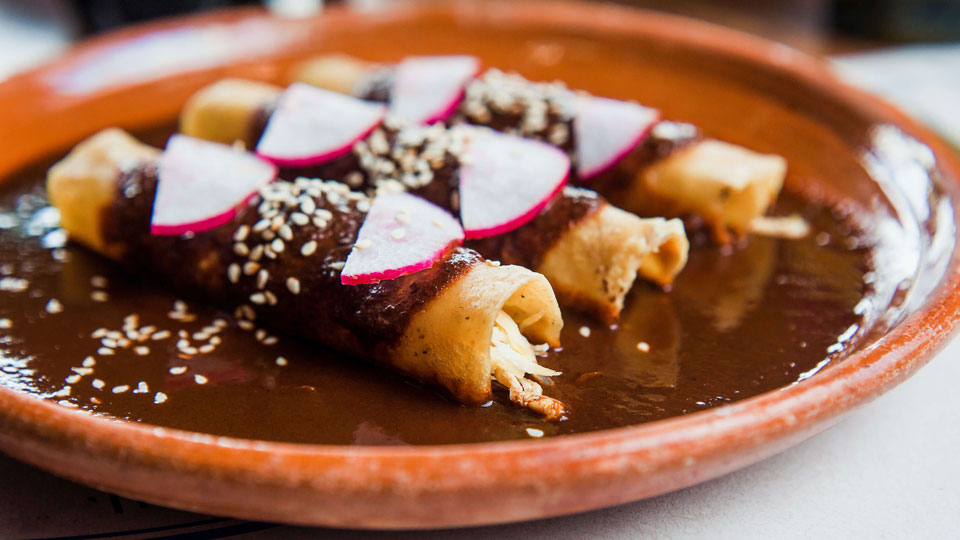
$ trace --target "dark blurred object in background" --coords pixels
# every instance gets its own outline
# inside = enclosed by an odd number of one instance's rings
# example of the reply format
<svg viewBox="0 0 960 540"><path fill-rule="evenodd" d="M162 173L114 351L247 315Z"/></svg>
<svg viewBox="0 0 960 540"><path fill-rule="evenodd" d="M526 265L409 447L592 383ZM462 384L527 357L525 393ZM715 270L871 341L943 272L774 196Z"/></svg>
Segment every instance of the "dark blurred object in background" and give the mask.
<svg viewBox="0 0 960 540"><path fill-rule="evenodd" d="M835 32L843 35L888 41L904 42L911 41L960 41L960 3L956 0L834 0L832 8L832 25Z"/></svg>
<svg viewBox="0 0 960 540"><path fill-rule="evenodd" d="M256 0L91 0L73 0L81 31L85 34L94 33L132 23L184 13L241 5L262 3Z"/></svg>
<svg viewBox="0 0 960 540"><path fill-rule="evenodd" d="M960 41L960 0L740 0L733 2L726 0L613 0L618 3L691 16L738 28L783 41L813 52L829 52L821 44L828 39L833 49L855 49L867 45L913 41ZM131 23L183 13L247 4L280 3L258 0L61 0L74 8L82 34L89 34ZM371 4L365 0L326 0L325 4L347 3ZM376 4L387 7L402 0L382 0Z"/></svg>

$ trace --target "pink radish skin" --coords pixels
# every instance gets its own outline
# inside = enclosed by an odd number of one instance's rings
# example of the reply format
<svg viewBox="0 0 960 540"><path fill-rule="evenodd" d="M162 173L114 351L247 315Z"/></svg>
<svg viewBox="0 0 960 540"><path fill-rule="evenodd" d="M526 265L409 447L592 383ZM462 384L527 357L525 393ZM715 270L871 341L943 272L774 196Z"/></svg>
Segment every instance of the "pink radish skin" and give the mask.
<svg viewBox="0 0 960 540"><path fill-rule="evenodd" d="M593 96L581 96L577 102L578 111L573 123L577 146L575 151L578 177L582 180L588 180L608 170L636 148L660 119L660 112L655 109L644 107L635 103Z"/></svg>
<svg viewBox="0 0 960 540"><path fill-rule="evenodd" d="M281 96L256 147L257 155L279 166L290 167L304 167L328 162L349 153L356 142L365 138L382 123L386 113L386 106L361 100L355 98L302 83L293 83Z"/></svg>
<svg viewBox="0 0 960 540"><path fill-rule="evenodd" d="M495 132L485 128L462 128L471 130L462 161L459 187L461 219L467 239L488 237L511 231L531 221L565 185L569 175L570 159L562 150L543 142Z"/></svg>
<svg viewBox="0 0 960 540"><path fill-rule="evenodd" d="M445 120L451 116L463 98L465 87L480 72L480 60L472 56L455 55L457 56L416 56L406 58L397 65L395 78L390 97L390 113L414 124L429 124Z"/></svg>
<svg viewBox="0 0 960 540"><path fill-rule="evenodd" d="M425 270L440 260L451 247L461 244L465 234L456 219L441 208L425 200L405 192L380 194L376 196L358 233L357 240L341 272L341 283L345 285L370 284Z"/></svg>
<svg viewBox="0 0 960 540"><path fill-rule="evenodd" d="M181 135L174 135L169 140L166 148L159 161L157 186L151 223L151 235L178 235L190 232L200 232L212 229L229 222L235 215L239 207L245 206L258 191L276 178L277 171L274 166L248 153L238 151L228 146Z"/></svg>

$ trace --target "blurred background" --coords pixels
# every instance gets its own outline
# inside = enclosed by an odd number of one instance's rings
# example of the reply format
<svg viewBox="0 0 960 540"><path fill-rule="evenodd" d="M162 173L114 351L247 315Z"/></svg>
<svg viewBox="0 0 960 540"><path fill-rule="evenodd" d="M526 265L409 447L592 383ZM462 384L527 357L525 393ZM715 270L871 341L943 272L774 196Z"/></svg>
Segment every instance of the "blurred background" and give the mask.
<svg viewBox="0 0 960 540"><path fill-rule="evenodd" d="M842 76L892 100L960 146L960 0L622 0L618 3L693 17L760 35L817 55L829 56ZM362 10L387 9L399 0L0 0L0 80L54 57L76 40L139 22L186 13L239 6L261 6L282 17L311 16L334 4L347 4Z"/></svg>

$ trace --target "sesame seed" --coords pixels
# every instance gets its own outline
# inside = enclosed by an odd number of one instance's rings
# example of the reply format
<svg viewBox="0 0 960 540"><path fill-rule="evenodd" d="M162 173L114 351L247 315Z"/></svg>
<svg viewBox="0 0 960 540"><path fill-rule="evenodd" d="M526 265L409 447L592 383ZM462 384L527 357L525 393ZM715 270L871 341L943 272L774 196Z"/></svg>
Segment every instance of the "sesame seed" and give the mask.
<svg viewBox="0 0 960 540"><path fill-rule="evenodd" d="M102 404L102 401L95 397L90 397L89 400L91 403L98 404L96 405Z"/></svg>
<svg viewBox="0 0 960 540"><path fill-rule="evenodd" d="M269 278L269 272L265 269L260 269L257 275L256 285L258 289L263 289L266 285Z"/></svg>
<svg viewBox="0 0 960 540"><path fill-rule="evenodd" d="M8 318L0 318L0 328L4 329L8 329L12 327L12 321Z"/></svg>
<svg viewBox="0 0 960 540"><path fill-rule="evenodd" d="M99 379L94 379L91 381L91 385L95 388L99 390L99 389L103 389L105 387L105 383L103 380Z"/></svg>
<svg viewBox="0 0 960 540"><path fill-rule="evenodd" d="M259 270L260 266L257 262L246 262L243 266L243 273L246 275L253 275Z"/></svg>
<svg viewBox="0 0 960 540"><path fill-rule="evenodd" d="M168 399L167 395L162 392L157 392L154 397L154 402L155 404L159 404L164 403Z"/></svg>
<svg viewBox="0 0 960 540"><path fill-rule="evenodd" d="M253 232L259 233L267 229L270 225L270 219L262 219L256 223L252 228Z"/></svg>
<svg viewBox="0 0 960 540"><path fill-rule="evenodd" d="M195 374L194 379L197 384L202 385L207 384L208 380L205 376L199 374Z"/></svg>
<svg viewBox="0 0 960 540"><path fill-rule="evenodd" d="M391 231L390 235L394 239L398 240L404 238L406 235L406 228L400 227Z"/></svg>
<svg viewBox="0 0 960 540"><path fill-rule="evenodd" d="M104 356L107 356L115 354L115 351L110 348L102 347L97 350L97 354Z"/></svg>
<svg viewBox="0 0 960 540"><path fill-rule="evenodd" d="M118 344L116 340L108 338L102 338L101 340L101 344L106 347L113 348L117 348Z"/></svg>
<svg viewBox="0 0 960 540"><path fill-rule="evenodd" d="M316 204L313 199L308 197L303 199L300 204L300 208L303 213L308 215L313 213L317 209Z"/></svg>
<svg viewBox="0 0 960 540"><path fill-rule="evenodd" d="M289 241L293 239L293 234L292 230L290 226L286 224L283 224L278 231L279 236L284 240Z"/></svg>
<svg viewBox="0 0 960 540"><path fill-rule="evenodd" d="M281 253L284 251L285 245L282 239L276 237L271 243L269 247L276 253Z"/></svg>
<svg viewBox="0 0 960 540"><path fill-rule="evenodd" d="M228 278L231 283L237 283L239 280L241 272L240 266L236 263L233 263L228 266L228 270L227 272Z"/></svg>
<svg viewBox="0 0 960 540"><path fill-rule="evenodd" d="M149 347L143 346L139 346L134 348L134 352L138 355L143 356L147 355L151 352L150 351Z"/></svg>
<svg viewBox="0 0 960 540"><path fill-rule="evenodd" d="M98 339L106 335L108 329L104 328L99 328L92 333L91 334L91 338Z"/></svg>
<svg viewBox="0 0 960 540"><path fill-rule="evenodd" d="M310 218L306 214L299 212L295 212L290 215L290 220L295 224L301 226L306 225L310 222Z"/></svg>
<svg viewBox="0 0 960 540"><path fill-rule="evenodd" d="M260 305L266 303L266 298L264 294L259 292L251 294L249 298L252 303Z"/></svg>
<svg viewBox="0 0 960 540"><path fill-rule="evenodd" d="M581 326L579 330L579 334L585 338L590 336L591 334L591 330L589 327L585 326Z"/></svg>
<svg viewBox="0 0 960 540"><path fill-rule="evenodd" d="M198 349L200 353L207 354L214 351L216 347L212 344L207 344L202 346Z"/></svg>
<svg viewBox="0 0 960 540"><path fill-rule="evenodd" d="M194 355L198 353L198 349L194 347L190 346L186 347L184 347L180 349L181 352L187 355Z"/></svg>
<svg viewBox="0 0 960 540"><path fill-rule="evenodd" d="M82 362L82 366L85 367L89 368L93 367L96 363L96 360L91 356L87 356Z"/></svg>
<svg viewBox="0 0 960 540"><path fill-rule="evenodd" d="M303 244L300 251L303 256L309 256L316 252L317 246L316 241L311 240Z"/></svg>
<svg viewBox="0 0 960 540"><path fill-rule="evenodd" d="M329 263L329 265L328 266L332 269L337 270L341 270L343 269L345 265L345 261L336 261Z"/></svg>
<svg viewBox="0 0 960 540"><path fill-rule="evenodd" d="M238 327L244 330L248 331L253 329L254 325L251 321L242 320L237 323Z"/></svg>
<svg viewBox="0 0 960 540"><path fill-rule="evenodd" d="M275 336L269 336L265 338L264 338L262 342L265 345L271 346L276 344L277 342L278 344L278 338Z"/></svg>
<svg viewBox="0 0 960 540"><path fill-rule="evenodd" d="M441 229L445 228L445 224L439 219L435 219L431 221L433 225Z"/></svg>
<svg viewBox="0 0 960 540"><path fill-rule="evenodd" d="M363 239L356 242L354 247L361 250L366 249L372 246L372 242L368 239Z"/></svg>
<svg viewBox="0 0 960 540"><path fill-rule="evenodd" d="M185 366L174 366L176 367L172 367L168 370L170 374L175 375L180 375L186 372L188 368Z"/></svg>
<svg viewBox="0 0 960 540"><path fill-rule="evenodd" d="M59 400L57 403L62 406L69 408L78 408L78 405L67 400Z"/></svg>
<svg viewBox="0 0 960 540"><path fill-rule="evenodd" d="M129 385L119 385L112 388L112 393L116 394L123 393L127 392L130 388Z"/></svg>
<svg viewBox="0 0 960 540"><path fill-rule="evenodd" d="M255 262L260 260L264 253L264 246L261 244L257 244L251 251L247 259Z"/></svg>
<svg viewBox="0 0 960 540"><path fill-rule="evenodd" d="M644 352L649 352L650 350L650 346L647 342L641 341L642 342L638 342L636 347L639 351Z"/></svg>
<svg viewBox="0 0 960 540"><path fill-rule="evenodd" d="M237 243L233 245L233 250L236 255L243 257L247 256L249 253L249 247L244 243Z"/></svg>
<svg viewBox="0 0 960 540"><path fill-rule="evenodd" d="M291 277L286 280L286 285L289 291L293 294L299 294L300 290L300 282L296 277Z"/></svg>
<svg viewBox="0 0 960 540"><path fill-rule="evenodd" d="M75 384L80 381L82 377L77 374L73 374L65 378L65 382L68 384Z"/></svg>
<svg viewBox="0 0 960 540"><path fill-rule="evenodd" d="M276 365L281 366L286 366L288 365L288 361L285 357L281 356L278 356L275 361Z"/></svg>
<svg viewBox="0 0 960 540"><path fill-rule="evenodd" d="M498 267L501 265L500 261L492 260L487 260L486 263L489 266L494 267Z"/></svg>
<svg viewBox="0 0 960 540"><path fill-rule="evenodd" d="M49 313L53 314L63 312L63 305L56 299L50 299L46 305L45 310Z"/></svg>
<svg viewBox="0 0 960 540"><path fill-rule="evenodd" d="M213 321L213 325L219 329L223 329L229 326L229 324L226 320L221 318L218 318Z"/></svg>
<svg viewBox="0 0 960 540"><path fill-rule="evenodd" d="M248 235L250 230L247 225L240 225L235 232L233 237L234 241L238 242L242 242L246 239Z"/></svg>
<svg viewBox="0 0 960 540"><path fill-rule="evenodd" d="M147 393L149 390L148 384L144 381L139 381L135 393Z"/></svg>
<svg viewBox="0 0 960 540"><path fill-rule="evenodd" d="M270 291L265 291L264 294L268 304L273 306L277 304L278 300L276 296Z"/></svg>
<svg viewBox="0 0 960 540"><path fill-rule="evenodd" d="M162 330L155 333L151 336L151 339L156 340L162 340L170 337L171 336L171 332L167 330Z"/></svg>
<svg viewBox="0 0 960 540"><path fill-rule="evenodd" d="M184 312L188 310L188 306L187 305L184 301L180 300L176 300L174 303L174 310L182 312Z"/></svg>
<svg viewBox="0 0 960 540"><path fill-rule="evenodd" d="M262 329L258 329L255 333L255 339L257 339L257 341L262 341L267 334L266 330Z"/></svg>
<svg viewBox="0 0 960 540"><path fill-rule="evenodd" d="M533 428L526 428L526 433L531 437L535 438L539 438L544 436L544 432L542 430Z"/></svg>
<svg viewBox="0 0 960 540"><path fill-rule="evenodd" d="M89 367L71 367L71 371L79 375L84 376L89 375L93 373L93 369Z"/></svg>
<svg viewBox="0 0 960 540"><path fill-rule="evenodd" d="M411 222L412 218L408 211L402 210L396 214L395 219L398 223L404 224L408 224Z"/></svg>
<svg viewBox="0 0 960 540"><path fill-rule="evenodd" d="M93 301L98 302L105 302L109 300L109 296L106 292L99 290L95 290L90 293L90 297Z"/></svg>
<svg viewBox="0 0 960 540"><path fill-rule="evenodd" d="M108 285L108 281L105 277L98 275L94 275L96 276L91 277L90 282L93 287L100 288L106 288Z"/></svg>

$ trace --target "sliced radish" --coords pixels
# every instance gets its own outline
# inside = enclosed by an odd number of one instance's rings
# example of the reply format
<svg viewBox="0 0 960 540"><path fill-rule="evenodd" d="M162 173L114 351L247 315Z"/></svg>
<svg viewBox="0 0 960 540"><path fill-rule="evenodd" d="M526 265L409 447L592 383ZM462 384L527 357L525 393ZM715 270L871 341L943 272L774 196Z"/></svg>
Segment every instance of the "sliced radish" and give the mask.
<svg viewBox="0 0 960 540"><path fill-rule="evenodd" d="M414 124L428 124L445 120L452 114L462 99L466 85L479 73L480 65L479 59L472 56L458 55L454 56L416 56L406 58L397 65L390 98L390 113Z"/></svg>
<svg viewBox="0 0 960 540"><path fill-rule="evenodd" d="M453 216L441 208L423 199L404 192L379 193L374 200L359 231L357 240L341 273L341 283L345 285L367 284L395 278L427 269L443 256L452 245L459 245L464 237L463 230Z"/></svg>
<svg viewBox="0 0 960 540"><path fill-rule="evenodd" d="M459 190L461 219L467 238L480 238L504 233L521 226L533 219L563 186L568 178L570 163L568 156L558 148L543 142L477 128L468 135L462 160Z"/></svg>
<svg viewBox="0 0 960 540"><path fill-rule="evenodd" d="M644 107L635 103L593 96L583 96L578 98L577 105L578 111L573 123L574 131L577 144L575 153L578 177L585 180L604 172L622 159L640 143L660 118L660 112L655 109Z"/></svg>
<svg viewBox="0 0 960 540"><path fill-rule="evenodd" d="M323 163L349 153L355 143L370 134L382 121L387 110L384 105L369 102L302 83L293 83L281 96L274 111L271 115L256 149L258 155L280 166L301 167Z"/></svg>
<svg viewBox="0 0 960 540"><path fill-rule="evenodd" d="M183 135L175 135L170 138L164 151L159 160L158 179L151 223L151 235L175 235L212 229L229 221L236 213L237 209L243 205L261 188L275 179L277 172L274 166L248 153L242 152L225 145L206 141Z"/></svg>

